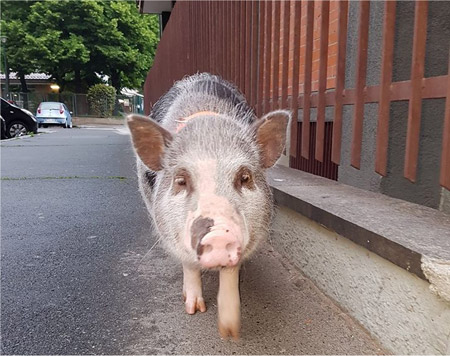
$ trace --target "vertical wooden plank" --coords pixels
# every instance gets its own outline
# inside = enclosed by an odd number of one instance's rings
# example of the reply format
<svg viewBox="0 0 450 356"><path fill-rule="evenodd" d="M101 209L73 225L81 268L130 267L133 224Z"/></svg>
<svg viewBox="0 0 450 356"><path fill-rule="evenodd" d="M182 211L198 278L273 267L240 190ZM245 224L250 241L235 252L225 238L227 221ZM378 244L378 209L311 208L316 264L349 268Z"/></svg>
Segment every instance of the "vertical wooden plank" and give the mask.
<svg viewBox="0 0 450 356"><path fill-rule="evenodd" d="M240 51L240 35L239 37L240 31L240 2L235 0L234 5L234 35L235 45L233 49L234 59L233 57L235 71L234 74L234 79L233 81L235 85L239 87L240 83L239 82L239 75L240 67L239 63Z"/></svg>
<svg viewBox="0 0 450 356"><path fill-rule="evenodd" d="M419 149L420 131L420 125L422 102L422 81L424 74L424 69L426 42L427 27L428 5L428 1L416 1L415 6L414 36L413 39L413 50L411 72L411 95L409 103L405 158L404 177L415 183Z"/></svg>
<svg viewBox="0 0 450 356"><path fill-rule="evenodd" d="M258 76L258 89L257 100L258 108L257 112L258 116L262 116L264 109L264 78L265 60L265 56L264 45L266 42L265 38L266 32L266 2L262 0L259 4L259 27L258 50L258 61L259 65Z"/></svg>
<svg viewBox="0 0 450 356"><path fill-rule="evenodd" d="M214 17L217 18L217 28L215 31L215 36L216 58L216 64L217 68L216 69L217 73L221 76L223 76L222 65L222 40L221 42L222 30L223 26L222 21L223 17L222 16L222 6L223 2L219 1L220 2L215 2Z"/></svg>
<svg viewBox="0 0 450 356"><path fill-rule="evenodd" d="M246 1L240 3L240 51L238 59L240 67L239 68L239 80L241 91L247 94L246 89L246 73L245 68L247 60L247 56L248 52L247 48L249 45L249 38L247 42L247 26L250 27L250 21L246 21Z"/></svg>
<svg viewBox="0 0 450 356"><path fill-rule="evenodd" d="M307 13L306 36L305 65L303 105L302 139L302 144L301 155L307 159L309 158L310 138L310 99L312 83L312 63L313 41L314 10L314 1L307 1Z"/></svg>
<svg viewBox="0 0 450 356"><path fill-rule="evenodd" d="M209 71L210 73L214 73L216 71L215 54L215 46L213 46L213 37L214 33L213 33L211 24L212 14L213 3L212 1L208 1L208 13L207 20L208 34L209 52L210 50Z"/></svg>
<svg viewBox="0 0 450 356"><path fill-rule="evenodd" d="M273 24L273 29L272 52L273 57L272 72L272 97L271 110L273 110L279 106L279 79L280 57L280 1L274 0L274 6L273 17L274 15Z"/></svg>
<svg viewBox="0 0 450 356"><path fill-rule="evenodd" d="M392 80L392 69L393 65L395 18L396 8L396 0L386 0L385 3L384 17L383 34L382 57L382 62L380 84L380 96L378 122L376 142L376 152L375 171L384 176L386 175L389 126L390 94L390 87Z"/></svg>
<svg viewBox="0 0 450 356"><path fill-rule="evenodd" d="M354 110L351 156L351 165L359 170L360 164L362 142L364 109L365 89L366 85L367 69L368 44L369 24L370 1L362 0L364 1L360 1L358 40L358 51L356 69L357 76L355 89L356 91L356 96Z"/></svg>
<svg viewBox="0 0 450 356"><path fill-rule="evenodd" d="M231 62L232 60L231 66L232 70L231 77L231 81L235 84L237 85L236 80L236 74L237 70L236 65L236 56L238 52L238 48L239 44L236 34L237 34L237 27L238 21L236 21L237 19L237 1L233 0L232 3L232 18L231 27L232 31L231 38Z"/></svg>
<svg viewBox="0 0 450 356"><path fill-rule="evenodd" d="M222 57L224 72L224 78L228 80L228 31L229 27L228 6L229 6L228 2L224 2L223 5L223 14L224 18L223 23L223 35L224 33L223 42L224 40L223 47Z"/></svg>
<svg viewBox="0 0 450 356"><path fill-rule="evenodd" d="M292 78L292 90L291 105L292 115L290 143L290 155L296 159L298 150L298 103L299 88L300 46L301 22L301 2L294 0L292 0L294 4L294 22L293 45L293 55Z"/></svg>
<svg viewBox="0 0 450 356"><path fill-rule="evenodd" d="M190 69L190 73L193 73L194 71L195 66L194 61L193 40L194 33L193 30L193 3L189 1L188 5L189 17L189 39L190 45L187 46L189 51L190 62L191 66Z"/></svg>
<svg viewBox="0 0 450 356"><path fill-rule="evenodd" d="M328 52L329 15L329 11L330 5L329 0L322 0L321 5L320 35L320 52L318 97L317 118L316 143L315 150L315 159L323 163L324 151L325 118L325 93L327 86L327 74Z"/></svg>
<svg viewBox="0 0 450 356"><path fill-rule="evenodd" d="M440 178L440 184L447 189L450 190L450 50L449 52L448 72L447 79L447 91L446 106L445 110L443 134L442 147L441 159Z"/></svg>
<svg viewBox="0 0 450 356"><path fill-rule="evenodd" d="M259 2L255 1L251 1L252 5L252 35L251 58L251 67L250 65L251 71L251 100L250 98L251 105L256 111L257 99L258 77L258 45L259 41L258 34L258 30L259 26L258 21L259 6Z"/></svg>
<svg viewBox="0 0 450 356"><path fill-rule="evenodd" d="M272 30L273 26L272 25L272 1L268 1L266 4L266 13L265 18L266 22L265 29L265 43L264 47L265 55L265 69L264 74L265 74L264 97L264 107L263 112L266 113L270 110L269 104L270 96L270 88L271 80L270 76L271 70L271 54L272 54L271 50Z"/></svg>
<svg viewBox="0 0 450 356"><path fill-rule="evenodd" d="M245 1L245 15L244 19L245 31L245 56L244 71L245 75L243 81L244 79L244 92L247 99L251 106L251 75L250 71L251 65L252 38L252 33L251 31L253 23L252 24L253 19L252 14L252 1Z"/></svg>
<svg viewBox="0 0 450 356"><path fill-rule="evenodd" d="M338 41L338 51L337 55L338 59L337 66L334 115L332 141L332 151L331 158L334 163L339 164L340 162L340 158L342 134L343 95L345 81L346 49L348 18L348 0L341 0L339 4Z"/></svg>
<svg viewBox="0 0 450 356"><path fill-rule="evenodd" d="M226 53L227 69L227 79L231 81L232 79L232 60L231 62L232 56L232 13L233 15L232 8L232 2L231 0L228 4L228 8L227 13L228 17L226 25L227 31L227 49Z"/></svg>
<svg viewBox="0 0 450 356"><path fill-rule="evenodd" d="M284 8L283 17L283 43L282 66L282 76L281 99L281 107L285 109L288 105L288 88L289 66L289 60L290 38L290 8L291 4L290 1L283 1Z"/></svg>

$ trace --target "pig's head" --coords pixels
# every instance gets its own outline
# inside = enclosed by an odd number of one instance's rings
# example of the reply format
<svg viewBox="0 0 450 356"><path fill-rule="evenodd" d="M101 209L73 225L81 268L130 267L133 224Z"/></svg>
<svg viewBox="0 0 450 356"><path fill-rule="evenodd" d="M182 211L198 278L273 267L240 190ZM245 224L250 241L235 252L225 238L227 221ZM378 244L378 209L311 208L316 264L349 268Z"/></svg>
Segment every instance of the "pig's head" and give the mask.
<svg viewBox="0 0 450 356"><path fill-rule="evenodd" d="M157 174L153 195L153 216L159 233L166 246L186 263L199 264L204 268L237 266L256 246L259 240L267 236L272 213L272 198L265 176L265 169L272 166L278 160L285 146L286 130L289 119L289 111L274 111L255 121L252 125L224 115L206 113L191 120L177 133L171 133L150 119L132 114L127 120L135 150L142 163Z"/></svg>

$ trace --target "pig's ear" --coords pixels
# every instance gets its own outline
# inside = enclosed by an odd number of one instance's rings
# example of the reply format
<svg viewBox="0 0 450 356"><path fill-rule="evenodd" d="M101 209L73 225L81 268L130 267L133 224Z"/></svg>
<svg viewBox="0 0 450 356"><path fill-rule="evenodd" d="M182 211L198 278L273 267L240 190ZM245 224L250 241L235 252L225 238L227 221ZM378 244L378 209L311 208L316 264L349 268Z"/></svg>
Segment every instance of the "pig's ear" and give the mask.
<svg viewBox="0 0 450 356"><path fill-rule="evenodd" d="M289 111L279 110L277 111L270 112L254 123L254 127L256 134L256 139L261 149L261 155L263 167L268 168L274 165L279 158L283 151L286 143L286 130L291 116Z"/></svg>
<svg viewBox="0 0 450 356"><path fill-rule="evenodd" d="M161 170L162 166L161 161L164 150L170 143L172 139L172 135L154 121L147 117L133 114L127 117L127 123L130 130L133 144L137 154L145 165L152 170L155 171Z"/></svg>

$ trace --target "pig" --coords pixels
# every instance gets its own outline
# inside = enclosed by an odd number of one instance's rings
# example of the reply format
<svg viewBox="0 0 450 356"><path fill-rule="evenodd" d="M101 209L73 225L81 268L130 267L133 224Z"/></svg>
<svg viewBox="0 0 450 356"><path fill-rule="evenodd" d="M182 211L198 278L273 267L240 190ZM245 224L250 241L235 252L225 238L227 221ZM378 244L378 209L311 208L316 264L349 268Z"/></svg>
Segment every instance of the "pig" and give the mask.
<svg viewBox="0 0 450 356"><path fill-rule="evenodd" d="M202 72L180 80L153 106L150 118L133 114L127 117L127 122L137 160L137 171L140 190L153 222L154 228L163 246L183 264L183 292L186 313L206 312L206 306L202 294L201 270L219 270L219 287L217 299L219 332L222 338L239 338L240 320L239 270L242 262L250 256L260 241L268 236L273 212L273 204L271 192L265 176L265 170L275 164L285 147L286 131L290 118L290 111L276 110L258 119L243 96L234 85L217 76Z"/></svg>

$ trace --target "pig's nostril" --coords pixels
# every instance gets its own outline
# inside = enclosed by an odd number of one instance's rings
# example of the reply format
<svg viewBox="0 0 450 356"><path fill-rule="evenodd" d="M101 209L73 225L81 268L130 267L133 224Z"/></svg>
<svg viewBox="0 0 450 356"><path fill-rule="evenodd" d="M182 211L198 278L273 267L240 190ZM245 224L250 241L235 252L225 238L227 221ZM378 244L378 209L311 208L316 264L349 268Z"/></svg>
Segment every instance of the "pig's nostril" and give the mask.
<svg viewBox="0 0 450 356"><path fill-rule="evenodd" d="M204 253L208 253L212 251L213 249L212 245L208 245L210 244L206 245L205 244L203 251Z"/></svg>
<svg viewBox="0 0 450 356"><path fill-rule="evenodd" d="M229 243L226 245L226 249L228 252L232 252L235 247L235 243Z"/></svg>

